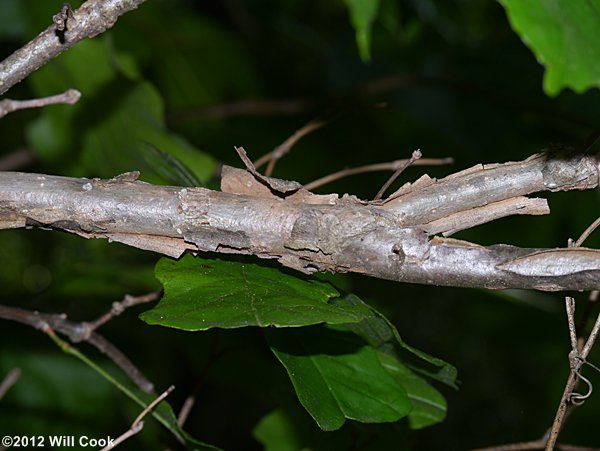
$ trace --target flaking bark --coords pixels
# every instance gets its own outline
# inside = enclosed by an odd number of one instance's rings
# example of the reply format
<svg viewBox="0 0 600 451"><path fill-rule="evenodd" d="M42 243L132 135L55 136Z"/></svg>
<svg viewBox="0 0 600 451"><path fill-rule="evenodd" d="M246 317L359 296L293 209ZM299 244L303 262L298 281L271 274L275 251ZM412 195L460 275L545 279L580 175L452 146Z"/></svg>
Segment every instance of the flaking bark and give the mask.
<svg viewBox="0 0 600 451"><path fill-rule="evenodd" d="M292 183L260 177L247 171L231 168L224 169L221 192L206 189L157 186L137 181L137 173L124 174L109 180L82 179L23 173L0 173L0 228L36 227L65 230L87 237L104 238L175 257L186 251L248 254L277 260L284 265L306 273L318 271L353 272L390 280L426 284L499 289L506 288L530 288L542 290L591 290L600 288L600 251L586 248L531 249L499 244L486 247L463 241L436 236L513 214L544 214L549 212L545 200L523 197L533 192L594 188L598 186L599 171L597 158L589 156L560 157L546 153L535 155L524 161L493 165L480 165L439 180L423 177L413 184L407 184L387 199L375 202L361 201L353 196L315 195Z"/></svg>

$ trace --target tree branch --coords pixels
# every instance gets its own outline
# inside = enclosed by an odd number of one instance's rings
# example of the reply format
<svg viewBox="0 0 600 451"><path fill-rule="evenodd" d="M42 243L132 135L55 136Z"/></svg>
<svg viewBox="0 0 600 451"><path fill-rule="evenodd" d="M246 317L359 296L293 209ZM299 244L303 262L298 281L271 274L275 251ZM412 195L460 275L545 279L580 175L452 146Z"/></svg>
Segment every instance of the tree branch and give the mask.
<svg viewBox="0 0 600 451"><path fill-rule="evenodd" d="M16 382L17 382L21 375L21 371L19 367L11 369L5 377L0 384L0 401L4 396Z"/></svg>
<svg viewBox="0 0 600 451"><path fill-rule="evenodd" d="M305 189L312 190L345 177L371 172L386 171L395 171L400 167L404 166L408 160L406 159L402 159L389 162L366 165L352 168L347 168L325 176L304 185ZM441 165L450 164L454 163L453 158L420 158L412 163L413 166L428 165Z"/></svg>
<svg viewBox="0 0 600 451"><path fill-rule="evenodd" d="M93 37L105 31L113 26L121 15L135 8L146 0L87 0L77 11L62 11L53 17L54 23L27 44L0 63L0 95L48 62L83 39Z"/></svg>
<svg viewBox="0 0 600 451"><path fill-rule="evenodd" d="M162 401L176 388L173 384L160 395L143 409L143 410L136 418L128 430L117 438L109 445L102 449L101 451L109 450L114 448L142 430L144 426L143 418L147 415Z"/></svg>
<svg viewBox="0 0 600 451"><path fill-rule="evenodd" d="M68 320L65 314L53 314L41 313L8 306L0 305L0 318L17 322L28 325L42 331L53 330L57 331L67 336L72 343L86 341L95 347L101 352L107 356L129 376L132 381L142 390L147 393L152 393L154 389L152 384L130 360L124 353L98 333L91 330L87 323L77 323Z"/></svg>
<svg viewBox="0 0 600 451"><path fill-rule="evenodd" d="M407 184L386 199L368 203L348 195L314 195L296 183L271 178L228 167L223 168L222 193L206 189L156 186L136 181L136 173L124 174L109 180L92 180L20 173L0 173L0 228L35 227L64 230L89 238L104 238L176 257L187 250L245 254L277 259L283 265L308 273L319 271L354 272L396 281L438 285L491 288L532 288L542 290L590 290L600 288L600 251L586 248L544 249L520 248L503 244L486 247L464 241L430 236L436 233L448 233L526 210L534 214L549 213L544 199L529 199L522 197L535 192L594 188L598 186L599 166L596 156L565 156L543 152L520 162L476 166L439 180L424 176L412 184Z"/></svg>
<svg viewBox="0 0 600 451"><path fill-rule="evenodd" d="M5 99L0 102L0 118L1 118L12 112L19 110L31 108L37 108L49 105L60 104L74 104L81 98L81 93L74 89L70 89L60 94L41 98L25 100L19 100Z"/></svg>

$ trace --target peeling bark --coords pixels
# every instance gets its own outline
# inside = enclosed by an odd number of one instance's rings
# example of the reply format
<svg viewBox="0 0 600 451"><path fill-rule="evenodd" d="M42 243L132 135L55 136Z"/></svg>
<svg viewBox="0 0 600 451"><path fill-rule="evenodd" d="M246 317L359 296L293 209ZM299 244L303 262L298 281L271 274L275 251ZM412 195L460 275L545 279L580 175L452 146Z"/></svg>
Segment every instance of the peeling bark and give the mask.
<svg viewBox="0 0 600 451"><path fill-rule="evenodd" d="M600 251L586 248L532 249L503 245L485 247L459 240L431 236L440 233L445 234L513 214L545 214L549 212L545 200L523 197L534 192L594 188L598 186L599 170L597 158L590 156L559 157L546 153L535 155L524 161L493 165L480 165L437 181L425 176L412 184L407 184L384 201L368 202L346 195L316 195L295 184L264 177L234 168L224 168L221 192L206 189L157 186L137 181L137 173L124 174L109 180L81 179L22 173L0 173L0 228L34 227L65 230L89 238L104 238L175 257L186 251L247 254L276 259L284 265L306 273L318 271L353 272L390 280L426 284L499 289L508 288L530 288L542 290L591 290L600 288Z"/></svg>

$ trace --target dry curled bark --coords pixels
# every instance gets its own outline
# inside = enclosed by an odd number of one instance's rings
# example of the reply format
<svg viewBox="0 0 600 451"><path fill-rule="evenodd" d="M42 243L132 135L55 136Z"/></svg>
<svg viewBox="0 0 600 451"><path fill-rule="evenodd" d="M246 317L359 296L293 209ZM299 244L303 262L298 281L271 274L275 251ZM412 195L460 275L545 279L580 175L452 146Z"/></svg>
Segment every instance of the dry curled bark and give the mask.
<svg viewBox="0 0 600 451"><path fill-rule="evenodd" d="M258 174L228 167L224 169L221 192L206 189L157 186L137 181L137 173L127 173L109 180L81 179L22 173L0 173L0 228L36 227L65 230L87 237L104 238L176 257L187 251L250 254L263 258L275 258L283 265L308 273L317 271L352 272L403 282L468 287L501 288L532 288L542 290L590 290L600 288L600 251L586 248L530 249L505 245L485 246L433 235L450 233L511 214L546 214L549 210L545 200L523 197L533 192L596 188L599 181L599 163L596 157L579 155L564 157L549 153L535 155L522 162L477 166L439 180L424 177L403 187L384 201L365 202L349 195L314 195L293 182L263 177Z"/></svg>

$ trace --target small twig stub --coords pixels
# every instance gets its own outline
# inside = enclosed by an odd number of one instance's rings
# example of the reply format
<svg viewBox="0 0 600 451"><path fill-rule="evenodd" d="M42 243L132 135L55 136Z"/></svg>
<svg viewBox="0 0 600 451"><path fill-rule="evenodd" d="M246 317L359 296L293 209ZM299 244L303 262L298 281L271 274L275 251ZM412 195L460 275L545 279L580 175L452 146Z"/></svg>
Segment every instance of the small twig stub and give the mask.
<svg viewBox="0 0 600 451"><path fill-rule="evenodd" d="M68 21L75 18L74 17L73 11L69 3L64 3L61 8L60 12L54 15L52 19L57 31L63 33L68 30Z"/></svg>

